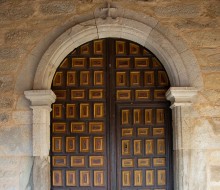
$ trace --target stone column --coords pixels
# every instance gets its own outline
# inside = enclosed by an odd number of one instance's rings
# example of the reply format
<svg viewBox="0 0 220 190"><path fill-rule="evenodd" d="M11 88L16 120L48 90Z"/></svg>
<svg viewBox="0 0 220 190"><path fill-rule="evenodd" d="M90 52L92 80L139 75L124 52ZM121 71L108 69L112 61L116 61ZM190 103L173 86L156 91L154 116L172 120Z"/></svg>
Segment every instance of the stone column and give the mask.
<svg viewBox="0 0 220 190"><path fill-rule="evenodd" d="M50 120L51 104L55 101L56 97L52 90L29 90L31 91L26 91L24 92L25 96L29 101L30 99L31 105L30 107L33 111L33 132L32 136L33 144L33 154L34 158L33 175L33 189L36 190L46 190L50 189L50 159L49 155L50 143Z"/></svg>
<svg viewBox="0 0 220 190"><path fill-rule="evenodd" d="M174 170L174 189L177 190L191 190L189 189L190 167L190 154L191 150L189 147L185 146L187 140L186 139L188 135L184 125L185 125L184 121L185 117L184 115L189 112L190 108L192 104L192 98L197 94L197 90L193 87L172 87L166 92L166 96L167 100L171 101L172 117L173 140L173 152L174 160L173 158Z"/></svg>

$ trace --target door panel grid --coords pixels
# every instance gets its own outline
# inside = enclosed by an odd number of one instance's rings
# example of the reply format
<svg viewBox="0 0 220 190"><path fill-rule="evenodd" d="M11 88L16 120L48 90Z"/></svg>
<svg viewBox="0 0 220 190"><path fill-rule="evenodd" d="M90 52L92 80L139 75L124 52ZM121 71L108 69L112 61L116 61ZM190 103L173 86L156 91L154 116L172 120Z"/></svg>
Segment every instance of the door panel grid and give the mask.
<svg viewBox="0 0 220 190"><path fill-rule="evenodd" d="M120 39L102 39L87 43L77 48L65 58L55 73L52 86L52 90L56 93L57 99L52 107L51 120L51 189L134 189L171 189L172 184L171 165L171 154L170 150L171 146L170 114L169 105L165 98L165 93L169 86L169 81L166 73L163 67L157 59L146 49L132 42Z"/></svg>

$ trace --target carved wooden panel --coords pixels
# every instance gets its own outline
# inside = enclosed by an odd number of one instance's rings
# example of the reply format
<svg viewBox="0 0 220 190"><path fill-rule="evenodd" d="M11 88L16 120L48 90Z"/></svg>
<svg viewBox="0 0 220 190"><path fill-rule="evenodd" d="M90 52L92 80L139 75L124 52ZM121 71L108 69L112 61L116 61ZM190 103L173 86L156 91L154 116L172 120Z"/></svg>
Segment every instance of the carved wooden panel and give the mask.
<svg viewBox="0 0 220 190"><path fill-rule="evenodd" d="M114 76L113 80L115 83L114 87L116 103L115 102L116 113L117 153L117 172L119 175L118 179L120 179L117 185L117 189L123 190L130 189L172 189L171 184L167 176L170 176L169 148L170 128L169 119L170 115L169 106L165 99L165 93L169 86L169 81L166 72L158 60L152 56L150 52L135 44L134 43L122 42L122 40L115 40L116 49L116 53L114 56L115 64L112 65Z"/></svg>
<svg viewBox="0 0 220 190"><path fill-rule="evenodd" d="M162 65L159 61L150 51L135 43L121 39L99 39L82 45L71 52L63 61L55 73L52 85L52 89L58 98L52 107L51 118L51 190L63 189L90 190L94 189L101 190L113 190L117 189L124 190L145 190L161 189L172 190L171 143L170 115L169 104L165 98L165 94L169 86L169 80L165 71Z"/></svg>
<svg viewBox="0 0 220 190"><path fill-rule="evenodd" d="M106 100L107 102L106 93L106 49L105 40L98 40L83 45L72 52L63 60L54 77L52 88L57 96L57 100L53 105L53 110L51 116L51 166L52 172L51 181L52 189L91 189L97 187L101 190L107 189L107 178L108 174L107 167L106 126Z"/></svg>

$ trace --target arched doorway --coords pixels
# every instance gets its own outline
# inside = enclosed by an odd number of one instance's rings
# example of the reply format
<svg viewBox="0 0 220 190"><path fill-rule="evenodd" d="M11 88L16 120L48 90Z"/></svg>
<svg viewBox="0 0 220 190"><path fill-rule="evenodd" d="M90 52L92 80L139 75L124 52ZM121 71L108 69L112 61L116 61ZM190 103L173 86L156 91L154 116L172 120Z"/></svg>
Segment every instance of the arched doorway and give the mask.
<svg viewBox="0 0 220 190"><path fill-rule="evenodd" d="M165 99L165 93L169 87L169 81L166 72L163 67L153 54L143 47L133 42L120 39L100 39L85 44L77 48L66 57L58 68L53 79L52 89L57 96L57 100L53 105L53 111L51 117L51 181L52 189L70 188L85 189L172 189L172 166L171 159L172 157L171 128L169 104Z"/></svg>

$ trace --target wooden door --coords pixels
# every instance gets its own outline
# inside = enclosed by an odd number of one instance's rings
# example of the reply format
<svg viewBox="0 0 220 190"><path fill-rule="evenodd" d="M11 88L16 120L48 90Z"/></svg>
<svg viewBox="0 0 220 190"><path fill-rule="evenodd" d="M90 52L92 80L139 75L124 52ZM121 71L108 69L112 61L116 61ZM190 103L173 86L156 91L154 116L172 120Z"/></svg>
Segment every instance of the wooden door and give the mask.
<svg viewBox="0 0 220 190"><path fill-rule="evenodd" d="M52 88L58 98L52 107L51 122L51 189L70 189L128 190L150 189L148 190L165 189L172 189L171 148L171 132L169 103L165 99L165 93L169 86L169 81L166 73L163 67L153 54L136 43L120 39L102 39L87 43L77 48L66 57L58 68L54 76Z"/></svg>

